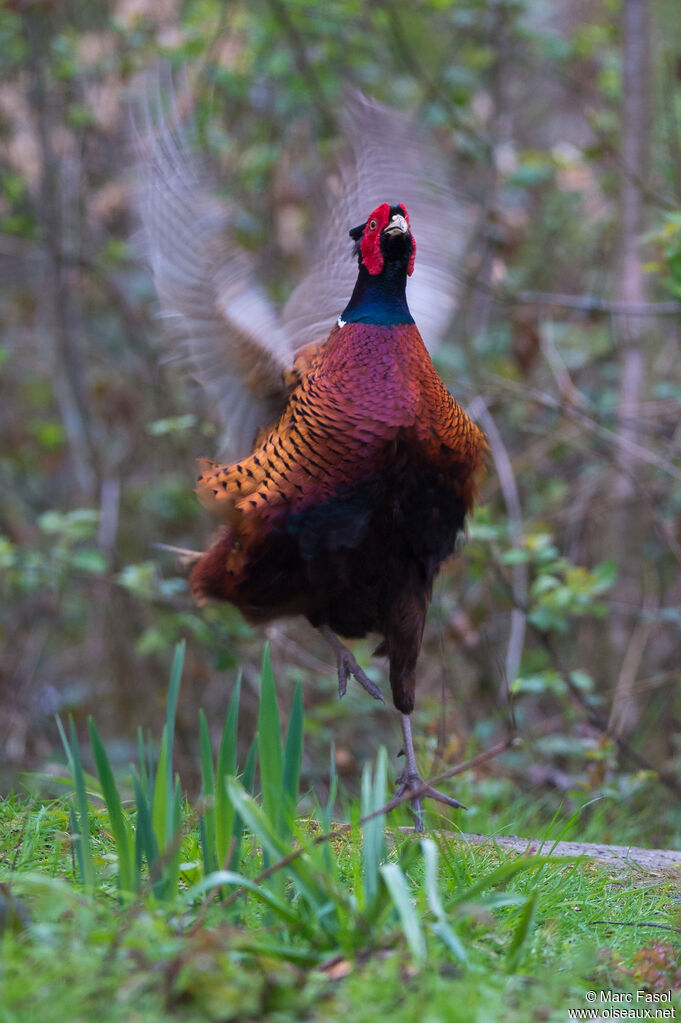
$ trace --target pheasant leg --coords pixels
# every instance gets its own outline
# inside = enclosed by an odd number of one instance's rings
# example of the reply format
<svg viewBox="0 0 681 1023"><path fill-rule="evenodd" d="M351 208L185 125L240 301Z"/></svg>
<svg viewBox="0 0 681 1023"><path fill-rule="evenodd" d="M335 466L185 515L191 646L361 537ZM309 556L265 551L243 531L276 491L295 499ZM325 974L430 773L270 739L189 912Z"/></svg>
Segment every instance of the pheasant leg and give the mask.
<svg viewBox="0 0 681 1023"><path fill-rule="evenodd" d="M319 631L331 646L336 654L339 689L339 697L342 698L346 693L348 676L353 676L356 680L373 698L384 702L384 698L379 688L362 670L351 652L334 633L328 625L320 626Z"/></svg>
<svg viewBox="0 0 681 1023"><path fill-rule="evenodd" d="M419 832L424 831L422 808L422 800L428 797L451 807L465 809L464 805L455 799L448 796L424 782L419 773L416 763L409 715L401 713L401 720L404 742L405 767L399 778L396 796L398 798L412 791L418 793L411 801L415 822L415 830Z"/></svg>

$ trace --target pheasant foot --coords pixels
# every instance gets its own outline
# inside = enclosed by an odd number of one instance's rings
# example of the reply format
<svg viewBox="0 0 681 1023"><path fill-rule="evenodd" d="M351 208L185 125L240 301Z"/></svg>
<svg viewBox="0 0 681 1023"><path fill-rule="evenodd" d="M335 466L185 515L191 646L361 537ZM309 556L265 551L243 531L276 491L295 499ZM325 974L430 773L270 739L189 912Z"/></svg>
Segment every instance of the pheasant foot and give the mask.
<svg viewBox="0 0 681 1023"><path fill-rule="evenodd" d="M331 646L336 654L339 689L339 697L342 698L346 694L348 676L353 676L356 680L373 698L384 702L384 698L380 689L366 674L359 666L351 651L347 648L327 625L319 627L319 631Z"/></svg>
<svg viewBox="0 0 681 1023"><path fill-rule="evenodd" d="M401 719L404 741L404 748L403 752L406 757L406 766L398 779L396 795L391 803L395 802L406 794L414 793L411 803L415 821L415 830L419 832L424 831L422 805L422 800L429 798L454 808L466 809L464 804L432 787L423 780L416 765L409 715L401 714Z"/></svg>

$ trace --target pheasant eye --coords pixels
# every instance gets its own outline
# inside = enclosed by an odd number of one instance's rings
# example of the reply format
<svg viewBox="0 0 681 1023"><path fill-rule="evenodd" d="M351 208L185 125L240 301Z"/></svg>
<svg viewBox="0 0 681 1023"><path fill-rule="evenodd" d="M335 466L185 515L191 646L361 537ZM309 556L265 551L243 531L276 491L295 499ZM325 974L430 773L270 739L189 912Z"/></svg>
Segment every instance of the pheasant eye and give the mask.
<svg viewBox="0 0 681 1023"><path fill-rule="evenodd" d="M377 226L377 222L375 219L371 219L373 220L370 220L369 225L368 224L370 230L375 230Z"/></svg>

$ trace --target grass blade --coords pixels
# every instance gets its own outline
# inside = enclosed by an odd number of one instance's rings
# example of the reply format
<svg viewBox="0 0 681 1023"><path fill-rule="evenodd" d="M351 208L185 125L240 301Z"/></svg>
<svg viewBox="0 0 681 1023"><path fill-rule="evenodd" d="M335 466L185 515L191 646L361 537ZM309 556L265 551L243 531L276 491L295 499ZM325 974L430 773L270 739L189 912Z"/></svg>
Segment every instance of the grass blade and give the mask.
<svg viewBox="0 0 681 1023"><path fill-rule="evenodd" d="M227 783L230 796L239 814L273 861L286 859L291 851L290 842L280 835L257 802L244 789L236 779L229 779ZM285 876L290 877L298 891L315 914L317 921L323 908L329 905L329 900L336 902L335 893L327 887L322 887L324 878L315 878L310 868L308 853L299 856L282 866L282 870L269 879L269 884L274 886L277 897L282 897L278 888L283 888L281 882Z"/></svg>
<svg viewBox="0 0 681 1023"><path fill-rule="evenodd" d="M302 684L298 682L295 689L290 714L284 753L283 776L283 786L285 815L288 823L288 832L290 835L290 825L294 818L298 800L302 755L304 711L303 707Z"/></svg>
<svg viewBox="0 0 681 1023"><path fill-rule="evenodd" d="M287 855L290 850L288 843L282 838L273 823L264 810L236 779L228 779L226 784L229 796L239 815L258 840L271 859L276 860Z"/></svg>
<svg viewBox="0 0 681 1023"><path fill-rule="evenodd" d="M136 891L131 827L123 811L108 756L100 738L92 717L89 717L88 723L91 745L117 851L119 872L119 888L121 892L130 893Z"/></svg>
<svg viewBox="0 0 681 1023"><path fill-rule="evenodd" d="M215 794L216 820L216 848L217 866L224 867L234 829L234 808L228 797L225 780L229 776L235 776L237 772L237 729L241 682L241 676L239 675L230 701L223 729L217 762Z"/></svg>
<svg viewBox="0 0 681 1023"><path fill-rule="evenodd" d="M470 901L492 887L511 878L521 872L531 870L535 871L547 864L556 864L567 865L571 862L580 861L583 857L562 857L533 855L526 857L519 857L505 863L486 874L477 882L468 886L461 886L457 894L452 896L451 906Z"/></svg>
<svg viewBox="0 0 681 1023"><path fill-rule="evenodd" d="M283 901L278 899L264 886L258 884L237 872L220 870L213 873L202 879L189 889L182 897L183 901L192 902L214 889L229 885L245 888L278 914L283 920L292 925L299 926L301 922L298 914Z"/></svg>
<svg viewBox="0 0 681 1023"><path fill-rule="evenodd" d="M424 934L420 924L416 910L411 898L405 876L397 863L389 863L380 866L380 873L390 893L393 902L397 910L408 945L414 957L418 960L424 960L426 956L426 944Z"/></svg>
<svg viewBox="0 0 681 1023"><path fill-rule="evenodd" d="M369 906L378 892L379 882L379 866L384 853L384 832L385 814L370 819L363 825L362 858L362 871L364 902L365 909ZM371 765L366 763L362 776L361 805L361 817L367 817L384 805L387 774L387 754L382 746L377 757L375 773L372 781Z"/></svg>
<svg viewBox="0 0 681 1023"><path fill-rule="evenodd" d="M432 926L432 930L461 962L467 963L467 955L462 942L449 925L440 897L438 878L438 865L439 853L436 843L431 839L426 838L421 841L421 845L424 862L424 886L429 907L436 919L436 923Z"/></svg>
<svg viewBox="0 0 681 1023"><path fill-rule="evenodd" d="M135 859L138 878L141 883L142 861L146 859L154 893L159 899L163 896L160 872L160 861L158 845L152 822L152 816L147 796L137 772L133 769L133 780L137 809L137 821L135 849Z"/></svg>
<svg viewBox="0 0 681 1023"><path fill-rule="evenodd" d="M145 742L142 727L138 725L137 734L138 757L139 765L139 771L140 781L145 791L149 792L149 779L146 760L147 759Z"/></svg>
<svg viewBox="0 0 681 1023"><path fill-rule="evenodd" d="M201 800L202 806L200 824L201 843L205 873L209 874L218 868L216 850L216 818L215 795L215 780L210 735L206 718L203 710L199 710L200 746L202 783L201 790Z"/></svg>
<svg viewBox="0 0 681 1023"><path fill-rule="evenodd" d="M155 776L151 775L149 781L153 788L153 793L151 814L152 824L158 848L163 848L166 843L169 828L168 824L170 816L170 796L173 788L168 789L168 774L167 770L168 756L167 724L164 724L162 734L158 760Z"/></svg>
<svg viewBox="0 0 681 1023"><path fill-rule="evenodd" d="M258 740L255 736L251 745L247 758L241 782L244 789L249 794L253 794L256 763L258 752ZM243 820L239 814L235 813L233 833L234 850L230 862L230 868L235 869L239 866L244 825Z"/></svg>
<svg viewBox="0 0 681 1023"><path fill-rule="evenodd" d="M264 649L258 719L260 775L262 791L262 803L265 814L279 830L282 813L283 756L280 719L276 698L274 679L268 645Z"/></svg>
<svg viewBox="0 0 681 1023"><path fill-rule="evenodd" d="M166 707L166 720L163 730L155 780L153 786L152 821L158 847L164 849L172 842L175 831L174 822L173 750L176 715L185 649L184 640L176 645L171 672Z"/></svg>
<svg viewBox="0 0 681 1023"><path fill-rule="evenodd" d="M183 640L176 645L171 672L166 708L166 723L165 728L167 744L166 773L166 792L169 807L173 791L173 751L176 715L185 651L185 641ZM173 836L173 823L171 815L167 814L165 842L169 842Z"/></svg>
<svg viewBox="0 0 681 1023"><path fill-rule="evenodd" d="M535 914L537 899L537 891L527 898L526 905L521 911L518 923L506 957L506 971L511 974L516 971L522 958L523 948L531 933Z"/></svg>
<svg viewBox="0 0 681 1023"><path fill-rule="evenodd" d="M75 804L78 810L77 815L74 808L72 816L72 828L75 827L73 834L83 884L90 891L94 890L95 882L95 874L91 846L87 795L84 775L77 736L72 718L69 718L69 726L70 742L67 738L61 720L57 716L57 724L66 755L75 790Z"/></svg>
<svg viewBox="0 0 681 1023"><path fill-rule="evenodd" d="M182 850L182 824L183 820L182 807L183 802L179 776L176 776L172 805L172 832L170 842L166 845L160 866L163 883L163 899L174 899L177 894L179 882L181 856Z"/></svg>

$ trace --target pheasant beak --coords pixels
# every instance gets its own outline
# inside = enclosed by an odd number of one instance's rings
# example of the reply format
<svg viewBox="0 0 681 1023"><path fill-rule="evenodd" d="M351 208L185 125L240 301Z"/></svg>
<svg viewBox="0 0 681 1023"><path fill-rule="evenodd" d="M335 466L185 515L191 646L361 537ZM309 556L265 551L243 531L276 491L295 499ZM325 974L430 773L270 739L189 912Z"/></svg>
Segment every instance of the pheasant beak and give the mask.
<svg viewBox="0 0 681 1023"><path fill-rule="evenodd" d="M384 234L393 235L405 234L409 231L409 227L404 216L400 214L394 214L389 223L384 230Z"/></svg>

